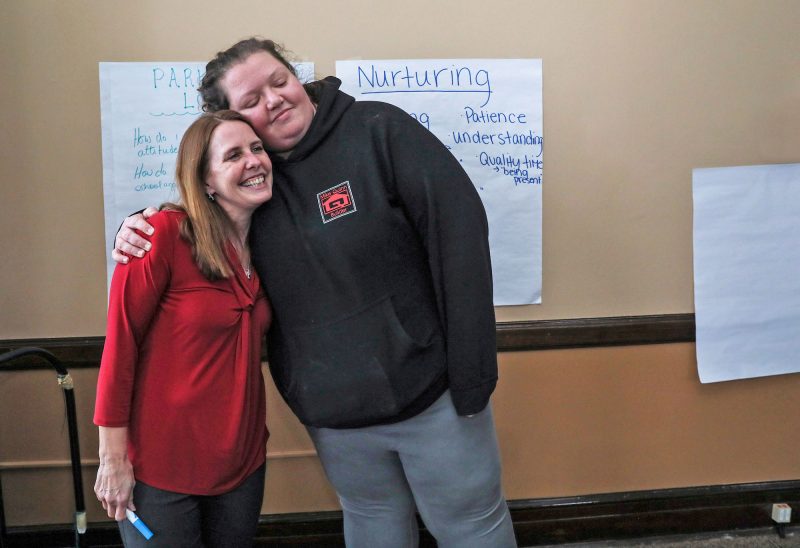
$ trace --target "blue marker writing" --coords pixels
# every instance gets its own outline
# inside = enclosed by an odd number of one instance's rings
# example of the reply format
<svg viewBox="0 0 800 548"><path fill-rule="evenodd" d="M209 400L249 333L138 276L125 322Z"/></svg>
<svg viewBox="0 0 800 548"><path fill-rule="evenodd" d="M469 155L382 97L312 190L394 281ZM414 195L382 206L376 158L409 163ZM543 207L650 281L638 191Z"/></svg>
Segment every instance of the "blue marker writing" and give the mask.
<svg viewBox="0 0 800 548"><path fill-rule="evenodd" d="M148 528L136 514L129 509L126 509L126 514L127 518L134 527L144 536L146 540L149 540L153 535L152 531Z"/></svg>

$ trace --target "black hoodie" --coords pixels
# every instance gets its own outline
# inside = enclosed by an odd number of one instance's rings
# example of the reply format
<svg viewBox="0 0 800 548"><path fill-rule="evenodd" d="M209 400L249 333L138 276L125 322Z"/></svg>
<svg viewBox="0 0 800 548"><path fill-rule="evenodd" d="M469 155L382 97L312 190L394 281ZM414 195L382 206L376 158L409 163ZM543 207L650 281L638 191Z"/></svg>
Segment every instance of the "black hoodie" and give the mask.
<svg viewBox="0 0 800 548"><path fill-rule="evenodd" d="M250 238L254 262L272 302L274 317L268 343L270 369L280 393L304 424L321 427L345 428L395 422L422 412L449 387L458 414L475 414L485 407L497 381L494 311L486 215L475 188L455 158L438 139L402 110L386 103L358 101L338 90L340 81L331 76L320 82L319 105L309 130L287 158L273 158L275 176L273 198L254 214Z"/></svg>

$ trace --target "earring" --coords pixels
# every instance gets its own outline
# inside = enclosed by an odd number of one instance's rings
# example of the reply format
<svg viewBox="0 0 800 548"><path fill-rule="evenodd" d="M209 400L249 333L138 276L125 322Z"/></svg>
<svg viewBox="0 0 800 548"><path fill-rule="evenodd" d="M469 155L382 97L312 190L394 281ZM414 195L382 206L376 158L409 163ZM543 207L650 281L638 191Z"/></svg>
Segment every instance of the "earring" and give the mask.
<svg viewBox="0 0 800 548"><path fill-rule="evenodd" d="M208 193L207 194L208 199L212 202L215 202L215 199L213 195L214 194Z"/></svg>

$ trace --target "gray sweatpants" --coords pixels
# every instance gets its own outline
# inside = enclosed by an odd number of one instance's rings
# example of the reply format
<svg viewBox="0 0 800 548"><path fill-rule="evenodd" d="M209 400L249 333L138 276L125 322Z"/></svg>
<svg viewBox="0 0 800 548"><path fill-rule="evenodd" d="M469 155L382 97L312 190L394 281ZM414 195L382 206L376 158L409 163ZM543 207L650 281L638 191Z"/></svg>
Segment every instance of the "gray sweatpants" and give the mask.
<svg viewBox="0 0 800 548"><path fill-rule="evenodd" d="M441 548L516 548L512 522L500 485L500 461L493 419L490 406L471 418L457 416L449 390L423 413L399 423L351 429L308 428L327 475L337 492L343 509L345 538L348 548L407 548L419 545L415 513L416 509Z"/></svg>

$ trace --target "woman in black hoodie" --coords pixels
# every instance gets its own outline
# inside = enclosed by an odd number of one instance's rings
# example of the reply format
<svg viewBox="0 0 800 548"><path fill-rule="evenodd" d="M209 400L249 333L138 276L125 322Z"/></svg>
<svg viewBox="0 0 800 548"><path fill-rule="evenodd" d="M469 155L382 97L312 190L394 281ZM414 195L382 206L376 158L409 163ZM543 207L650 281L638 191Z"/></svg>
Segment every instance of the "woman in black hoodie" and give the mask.
<svg viewBox="0 0 800 548"><path fill-rule="evenodd" d="M274 197L254 214L250 235L253 261L273 306L273 322L268 341L270 371L281 394L307 428L343 507L347 546L416 546L415 508L441 547L516 546L511 522L500 485L500 464L489 400L497 380L494 313L486 215L475 188L455 158L437 138L399 108L380 102L358 102L338 89L340 81L332 77L302 87L278 46L269 40L248 39L220 53L209 63L200 89L207 110L230 108L239 112L252 124L274 158ZM148 228L141 215L127 218L117 240L116 256L140 255L144 242L132 229Z"/></svg>

